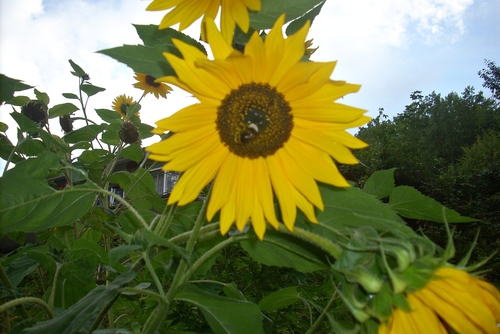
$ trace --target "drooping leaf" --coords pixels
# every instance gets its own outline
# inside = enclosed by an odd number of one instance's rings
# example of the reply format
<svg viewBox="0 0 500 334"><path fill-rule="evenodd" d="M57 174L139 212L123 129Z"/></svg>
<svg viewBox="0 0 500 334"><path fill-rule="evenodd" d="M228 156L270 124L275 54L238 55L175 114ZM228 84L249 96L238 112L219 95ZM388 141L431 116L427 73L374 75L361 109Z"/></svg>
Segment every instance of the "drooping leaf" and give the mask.
<svg viewBox="0 0 500 334"><path fill-rule="evenodd" d="M445 218L450 223L456 223L473 222L478 220L468 217L462 216L456 211L446 208L441 204L435 200L422 194L417 190L412 187L406 186L399 186L394 189L391 194L389 200L390 207L404 217L414 219L419 219L437 222L445 222Z"/></svg>
<svg viewBox="0 0 500 334"><path fill-rule="evenodd" d="M64 104L59 104L49 109L49 118L54 118L60 116L66 115L74 112L78 110L78 107L71 103L62 103Z"/></svg>
<svg viewBox="0 0 500 334"><path fill-rule="evenodd" d="M94 95L100 92L105 91L105 88L100 87L92 85L93 84L82 84L80 87L82 91L84 91L87 95L89 97Z"/></svg>
<svg viewBox="0 0 500 334"><path fill-rule="evenodd" d="M49 169L59 169L59 156L51 152L45 152L37 158L32 158L21 162L12 169L7 171L0 180L0 222L0 234L18 231L35 232L72 223L86 213L92 205L95 199L95 189L86 185L67 187L61 191L56 190L49 186L45 178ZM28 183L29 187L20 186Z"/></svg>
<svg viewBox="0 0 500 334"><path fill-rule="evenodd" d="M75 76L82 77L86 77L88 76L86 72L78 65L70 59L69 58L69 62L74 71L75 72L70 72Z"/></svg>
<svg viewBox="0 0 500 334"><path fill-rule="evenodd" d="M281 289L266 296L259 302L258 307L263 311L272 311L284 307L291 305L302 300L298 293L297 288L298 287L292 286L285 288Z"/></svg>
<svg viewBox="0 0 500 334"><path fill-rule="evenodd" d="M5 272L9 280L13 287L17 287L21 283L23 279L34 271L39 265L39 263L31 258L25 253L24 253L19 256L13 261L5 268Z"/></svg>
<svg viewBox="0 0 500 334"><path fill-rule="evenodd" d="M34 92L36 97L38 101L42 102L43 103L47 106L49 104L50 100L48 94L38 91L35 87Z"/></svg>
<svg viewBox="0 0 500 334"><path fill-rule="evenodd" d="M79 98L76 94L72 93L62 93L62 95L66 98L70 99L74 99L78 100Z"/></svg>
<svg viewBox="0 0 500 334"><path fill-rule="evenodd" d="M364 187L364 191L369 194L374 196L379 199L388 197L391 193L395 186L394 175L395 168L387 170L377 171L372 174L365 183Z"/></svg>
<svg viewBox="0 0 500 334"><path fill-rule="evenodd" d="M121 115L117 112L113 110L103 109L95 109L96 113L106 122L110 123L114 121L119 120L121 119Z"/></svg>
<svg viewBox="0 0 500 334"><path fill-rule="evenodd" d="M201 310L212 330L216 334L229 334L233 333L246 334L255 334L264 333L262 322L262 317L258 306L250 302L228 298L206 292L191 284L186 284L176 296L176 300L187 302L196 306Z"/></svg>
<svg viewBox="0 0 500 334"><path fill-rule="evenodd" d="M12 99L14 95L14 92L28 89L33 87L23 83L21 80L14 79L7 76L3 74L0 74L0 104L1 104Z"/></svg>
<svg viewBox="0 0 500 334"><path fill-rule="evenodd" d="M25 330L24 333L43 334L51 333L70 334L83 332L87 323L95 319L99 310L105 305L117 297L119 289L132 281L135 277L135 272L127 272L118 277L107 286L101 286L97 287L76 303L55 318L50 320L38 323L34 326Z"/></svg>

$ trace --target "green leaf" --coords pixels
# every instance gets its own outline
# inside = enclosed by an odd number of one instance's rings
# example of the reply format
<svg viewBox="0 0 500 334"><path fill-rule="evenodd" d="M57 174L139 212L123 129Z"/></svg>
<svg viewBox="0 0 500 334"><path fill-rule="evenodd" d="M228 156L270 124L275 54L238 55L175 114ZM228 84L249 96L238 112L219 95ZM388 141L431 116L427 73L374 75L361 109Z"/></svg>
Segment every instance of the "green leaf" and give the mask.
<svg viewBox="0 0 500 334"><path fill-rule="evenodd" d="M153 47L159 45L167 45L172 48L176 48L175 47L172 42L172 38L178 39L197 48L205 54L207 54L205 49L202 44L189 36L177 30L170 28L160 30L157 25L134 25L139 36L142 40L145 46Z"/></svg>
<svg viewBox="0 0 500 334"><path fill-rule="evenodd" d="M42 102L43 103L47 106L48 105L50 101L49 97L46 93L38 91L35 87L34 92L36 97L38 101Z"/></svg>
<svg viewBox="0 0 500 334"><path fill-rule="evenodd" d="M16 164L24 160L23 158L16 154L11 155L11 153L14 149L15 148L7 137L3 135L0 135L0 158L6 161L10 158L12 163Z"/></svg>
<svg viewBox="0 0 500 334"><path fill-rule="evenodd" d="M45 178L49 169L59 169L59 156L50 152L45 152L37 158L32 158L21 162L12 169L7 171L0 180L0 225L0 234L18 231L35 232L72 223L86 213L91 207L95 199L95 189L86 185L67 187L63 191L58 191L49 186ZM19 186L29 184L29 187Z"/></svg>
<svg viewBox="0 0 500 334"><path fill-rule="evenodd" d="M106 124L96 125L91 124L91 125L86 126L71 132L64 136L63 140L68 143L77 143L82 141L86 142L90 142L96 139L97 135L105 129L107 125Z"/></svg>
<svg viewBox="0 0 500 334"><path fill-rule="evenodd" d="M165 205L165 201L156 193L156 188L154 180L150 173L143 168L139 168L134 173L122 172L113 173L109 180L112 183L118 183L125 192L131 203L135 208L147 210L154 208L161 213Z"/></svg>
<svg viewBox="0 0 500 334"><path fill-rule="evenodd" d="M82 84L80 87L82 91L86 93L88 97L92 96L100 92L105 91L105 88L100 87L92 85L93 84Z"/></svg>
<svg viewBox="0 0 500 334"><path fill-rule="evenodd" d="M9 102L11 105L20 106L22 107L23 106L30 101L30 98L26 96L16 96L9 100L8 104Z"/></svg>
<svg viewBox="0 0 500 334"><path fill-rule="evenodd" d="M119 130L121 129L122 124L115 121L115 122L111 123L106 130L102 134L101 138L102 142L107 143L105 144L117 146L120 145L120 141L121 141L119 134Z"/></svg>
<svg viewBox="0 0 500 334"><path fill-rule="evenodd" d="M117 263L123 258L129 255L133 252L139 249L143 249L141 245L120 245L110 250L109 255L109 266L113 266Z"/></svg>
<svg viewBox="0 0 500 334"><path fill-rule="evenodd" d="M316 16L318 15L326 1L327 0L323 0L323 1L307 12L289 24L286 29L286 35L289 36L293 34L302 28L307 21L310 21L311 26Z"/></svg>
<svg viewBox="0 0 500 334"><path fill-rule="evenodd" d="M261 300L258 305L262 311L272 311L284 307L291 305L302 300L298 293L297 288L293 286L291 287L284 288L268 295Z"/></svg>
<svg viewBox="0 0 500 334"><path fill-rule="evenodd" d="M387 170L377 171L372 174L365 183L364 187L364 191L368 194L372 195L379 199L388 197L391 193L395 186L394 175L395 168Z"/></svg>
<svg viewBox="0 0 500 334"><path fill-rule="evenodd" d="M56 117L65 115L70 114L80 109L73 104L71 103L62 103L64 104L59 104L49 109L49 118L54 118Z"/></svg>
<svg viewBox="0 0 500 334"><path fill-rule="evenodd" d="M6 123L0 122L0 132L6 132L8 129L8 125Z"/></svg>
<svg viewBox="0 0 500 334"><path fill-rule="evenodd" d="M153 136L152 130L155 128L147 124L141 123L140 124L136 125L138 129L139 133L141 139L145 139Z"/></svg>
<svg viewBox="0 0 500 334"><path fill-rule="evenodd" d="M262 30L271 28L279 17L284 13L286 13L285 23L302 17L306 13L307 13L320 4L324 3L325 0L310 0L306 1L302 0L261 0L261 10L258 12L250 12L250 26L257 30ZM296 24L300 26L300 22Z"/></svg>
<svg viewBox="0 0 500 334"><path fill-rule="evenodd" d="M102 109L95 109L95 110L99 117L106 122L110 123L114 121L119 120L121 119L121 115L115 111L114 110Z"/></svg>
<svg viewBox="0 0 500 334"><path fill-rule="evenodd" d="M75 76L82 77L86 77L88 76L86 72L78 65L75 63L70 59L69 58L69 62L74 71L75 72L70 72Z"/></svg>
<svg viewBox="0 0 500 334"><path fill-rule="evenodd" d="M176 38L196 47L206 54L205 50L201 44L190 37L170 28L162 30L158 30L157 26L151 25L136 25L137 32L146 45L126 45L109 49L102 50L97 52L107 55L128 66L135 72L151 75L156 78L167 76L176 76L175 72L163 55L164 51L182 57L177 48L172 44L172 38Z"/></svg>
<svg viewBox="0 0 500 334"><path fill-rule="evenodd" d="M76 94L70 93L62 93L62 95L66 98L70 99L74 99L78 100L79 98Z"/></svg>
<svg viewBox="0 0 500 334"><path fill-rule="evenodd" d="M9 101L14 97L14 92L28 89L33 87L25 84L20 80L15 79L8 77L4 74L0 74L0 105L4 102Z"/></svg>
<svg viewBox="0 0 500 334"><path fill-rule="evenodd" d="M122 150L121 155L126 158L136 162L138 163L143 160L144 156L144 152L140 145L138 144L131 144L131 145Z"/></svg>
<svg viewBox="0 0 500 334"><path fill-rule="evenodd" d="M291 235L279 233L272 230L268 230L263 241L258 240L257 238L241 241L240 243L243 249L253 258L257 261L263 264L294 268L298 271L306 273L318 270L329 268L326 255L321 249Z"/></svg>
<svg viewBox="0 0 500 334"><path fill-rule="evenodd" d="M325 208L323 212L318 211L317 216L319 224L302 224L316 233L337 242L339 234L343 234L352 229L366 226L370 226L379 232L386 233L391 233L395 236L405 238L417 235L412 229L407 226L402 218L386 204L357 188L338 188L326 185L320 184L319 188L323 199Z"/></svg>
<svg viewBox="0 0 500 334"><path fill-rule="evenodd" d="M41 131L41 129L37 127L36 123L34 122L24 115L20 113L14 111L14 112L10 113L11 117L16 121L21 131L31 133L35 133Z"/></svg>
<svg viewBox="0 0 500 334"><path fill-rule="evenodd" d="M196 306L201 310L212 330L216 334L229 334L233 333L246 334L255 334L264 333L262 322L262 317L258 306L250 302L228 298L206 292L198 288L191 284L186 284L176 296L176 300L187 302Z"/></svg>
<svg viewBox="0 0 500 334"><path fill-rule="evenodd" d="M5 272L9 280L13 287L17 287L21 283L23 279L34 271L39 265L37 261L30 258L27 254L24 253L19 256L5 268Z"/></svg>
<svg viewBox="0 0 500 334"><path fill-rule="evenodd" d="M446 208L441 204L435 200L422 194L417 190L412 187L406 186L399 186L394 189L391 194L389 200L390 207L404 217L414 219L419 219L437 222L461 223L479 221L476 219L462 216L456 211Z"/></svg>
<svg viewBox="0 0 500 334"><path fill-rule="evenodd" d="M135 272L128 272L119 276L108 286L99 286L93 290L68 309L64 311L55 318L50 320L38 323L34 326L25 330L24 333L42 334L53 333L68 334L85 332L88 330L85 326L96 318L98 311L108 303L118 296L118 290L133 280L136 274Z"/></svg>

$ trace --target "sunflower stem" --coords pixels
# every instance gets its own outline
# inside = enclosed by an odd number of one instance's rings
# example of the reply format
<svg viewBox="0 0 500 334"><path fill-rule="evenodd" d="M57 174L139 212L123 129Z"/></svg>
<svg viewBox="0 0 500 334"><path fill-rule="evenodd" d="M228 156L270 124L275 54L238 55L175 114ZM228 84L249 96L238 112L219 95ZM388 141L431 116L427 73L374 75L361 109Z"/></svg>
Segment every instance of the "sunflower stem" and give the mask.
<svg viewBox="0 0 500 334"><path fill-rule="evenodd" d="M290 232L284 225L280 223L279 225L278 232L291 235L297 237L301 239L309 242L323 249L329 254L336 259L339 258L343 251L341 247L327 239L324 238L319 235L313 233L297 227L294 227L294 231Z"/></svg>

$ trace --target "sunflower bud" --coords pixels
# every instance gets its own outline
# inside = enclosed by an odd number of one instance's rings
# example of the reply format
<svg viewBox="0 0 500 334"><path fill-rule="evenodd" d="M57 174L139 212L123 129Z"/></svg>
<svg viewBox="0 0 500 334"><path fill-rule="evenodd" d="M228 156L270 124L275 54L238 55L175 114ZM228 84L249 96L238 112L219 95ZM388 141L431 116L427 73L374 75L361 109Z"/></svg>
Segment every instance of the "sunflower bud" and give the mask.
<svg viewBox="0 0 500 334"><path fill-rule="evenodd" d="M356 282L360 284L366 292L371 293L376 293L380 291L384 284L383 280L378 277L367 270L361 267L357 267L345 272L347 280L351 282Z"/></svg>
<svg viewBox="0 0 500 334"><path fill-rule="evenodd" d="M135 143L139 141L140 140L140 136L137 128L134 124L130 122L125 122L122 126L119 132L119 136L122 141L123 142L129 144Z"/></svg>
<svg viewBox="0 0 500 334"><path fill-rule="evenodd" d="M59 118L60 125L62 129L65 133L66 134L72 131L73 130L73 126L72 124L73 122L69 115L64 115Z"/></svg>
<svg viewBox="0 0 500 334"><path fill-rule="evenodd" d="M21 113L42 127L46 124L48 118L47 107L45 104L39 101L30 101L24 105L21 109Z"/></svg>

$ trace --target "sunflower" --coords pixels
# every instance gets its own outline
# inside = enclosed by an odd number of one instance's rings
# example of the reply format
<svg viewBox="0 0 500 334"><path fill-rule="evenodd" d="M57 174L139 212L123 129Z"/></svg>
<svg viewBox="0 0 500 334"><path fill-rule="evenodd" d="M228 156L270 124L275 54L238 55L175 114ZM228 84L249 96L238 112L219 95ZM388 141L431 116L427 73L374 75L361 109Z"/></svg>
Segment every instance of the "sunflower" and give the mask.
<svg viewBox="0 0 500 334"><path fill-rule="evenodd" d="M473 333L485 333L496 334L500 333L500 293L494 286L470 275L466 272L455 268L443 267L436 271L433 279L423 288L407 295L407 301L411 308L410 312L399 309L395 309L389 321L381 325L378 330L378 334L415 333L449 333L451 327L455 332L464 334Z"/></svg>
<svg viewBox="0 0 500 334"><path fill-rule="evenodd" d="M127 108L131 106L134 103L133 98L123 94L118 96L114 99L114 100L112 104L112 108L121 115L124 119L126 118L126 114ZM136 115L138 114L137 112Z"/></svg>
<svg viewBox="0 0 500 334"><path fill-rule="evenodd" d="M274 207L273 190L279 202L283 222L289 230L293 230L297 206L305 213L310 221L317 222L314 206L322 210L324 206L315 180L340 187L349 187L332 160L348 164L359 163L348 148L364 148L366 144L344 130L359 126L369 121L364 110L338 104L334 100L358 90L361 86L329 80L336 62L300 62L305 50L304 41L309 29L309 23L295 34L284 40L282 32L285 16L280 16L264 41L255 32L242 53L233 49L225 40L212 21L207 22L208 39L215 58L210 60L196 48L178 40L173 41L184 58L165 53L167 59L178 75L158 79L176 85L194 95L201 102L182 109L173 115L157 122L154 132L160 134L171 130L174 134L170 138L147 147L151 159L166 162L163 169L183 172L169 199L169 203L187 204L195 199L205 185L215 179L207 210L209 221L220 210L220 226L222 234L226 234L234 222L241 232L250 219L258 238L263 239L267 222L277 229L278 225Z"/></svg>
<svg viewBox="0 0 500 334"><path fill-rule="evenodd" d="M250 22L247 8L254 11L258 11L262 8L260 0L154 0L146 9L152 11L166 10L175 7L175 8L165 15L160 24L159 28L164 29L180 22L179 30L181 31L190 26L194 21L203 16L202 28L207 19L214 21L221 6L221 30L225 40L231 42L236 23L243 32L248 32ZM202 29L202 36L204 37L204 29Z"/></svg>
<svg viewBox="0 0 500 334"><path fill-rule="evenodd" d="M165 99L167 94L173 89L171 87L163 83L159 83L155 82L156 78L150 75L139 73L135 73L134 80L135 78L138 82L132 85L135 87L144 90L145 94L151 93L158 99L160 95Z"/></svg>

